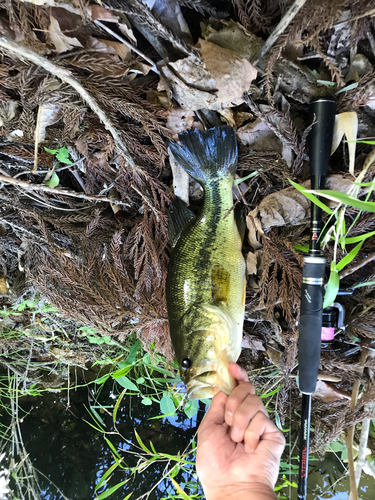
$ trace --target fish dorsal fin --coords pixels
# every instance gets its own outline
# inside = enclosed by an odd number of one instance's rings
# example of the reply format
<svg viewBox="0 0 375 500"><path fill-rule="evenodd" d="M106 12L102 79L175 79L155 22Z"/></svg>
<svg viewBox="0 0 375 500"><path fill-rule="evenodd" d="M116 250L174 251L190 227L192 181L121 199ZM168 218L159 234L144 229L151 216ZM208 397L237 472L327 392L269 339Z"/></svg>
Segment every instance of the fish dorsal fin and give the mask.
<svg viewBox="0 0 375 500"><path fill-rule="evenodd" d="M215 265L212 269L211 277L212 291L212 295L214 304L217 305L224 303L227 304L229 300L230 290L230 274L220 265Z"/></svg>
<svg viewBox="0 0 375 500"><path fill-rule="evenodd" d="M243 209L241 205L237 204L234 209L234 214L236 223L241 239L242 243L244 239L246 228L246 220L245 215Z"/></svg>
<svg viewBox="0 0 375 500"><path fill-rule="evenodd" d="M191 212L180 198L176 197L170 206L169 211L168 225L168 229L169 239L172 247L175 246L183 230L191 220L196 216Z"/></svg>

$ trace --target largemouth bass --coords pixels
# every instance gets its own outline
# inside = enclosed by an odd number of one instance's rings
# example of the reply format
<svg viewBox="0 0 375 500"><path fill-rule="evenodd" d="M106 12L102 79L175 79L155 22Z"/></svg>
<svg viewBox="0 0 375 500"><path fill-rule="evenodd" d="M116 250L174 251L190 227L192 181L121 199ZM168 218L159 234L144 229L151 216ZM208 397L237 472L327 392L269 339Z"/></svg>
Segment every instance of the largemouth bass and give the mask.
<svg viewBox="0 0 375 500"><path fill-rule="evenodd" d="M170 148L176 160L204 188L204 202L200 213L195 217L180 199L172 206L169 221L169 229L172 248L166 287L169 325L171 338L180 369L181 379L185 384L190 399L211 398L220 390L228 395L236 385L229 371L229 363L237 360L240 355L244 314L246 281L245 274L245 262L241 251L242 241L234 216L232 186L238 158L236 137L233 129L227 125L203 132L198 130L185 132L179 135L179 143L170 143Z"/></svg>

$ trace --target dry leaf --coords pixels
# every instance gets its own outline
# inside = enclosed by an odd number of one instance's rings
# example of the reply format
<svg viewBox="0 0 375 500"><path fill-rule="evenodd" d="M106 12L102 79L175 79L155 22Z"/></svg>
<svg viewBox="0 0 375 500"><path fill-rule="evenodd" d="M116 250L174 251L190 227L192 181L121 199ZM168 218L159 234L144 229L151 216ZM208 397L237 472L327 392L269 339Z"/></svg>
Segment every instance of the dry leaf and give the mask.
<svg viewBox="0 0 375 500"><path fill-rule="evenodd" d="M171 152L170 148L168 148L169 159L172 171L173 181L174 194L177 196L189 206L189 175L177 162Z"/></svg>
<svg viewBox="0 0 375 500"><path fill-rule="evenodd" d="M62 116L61 112L60 107L52 103L40 105L38 113L38 121L35 133L36 136L35 139L38 144L45 140L46 131L46 127L52 125L58 121Z"/></svg>
<svg viewBox="0 0 375 500"><path fill-rule="evenodd" d="M117 201L121 201L121 197L119 193L116 189L117 188L112 187L109 191L108 193L108 197L113 199ZM121 205L110 202L111 207L114 213L115 214L121 210L122 208L122 206Z"/></svg>
<svg viewBox="0 0 375 500"><path fill-rule="evenodd" d="M318 397L324 402L332 402L337 400L344 399L351 400L351 395L337 388L334 384L322 381L318 379L315 392L313 397Z"/></svg>
<svg viewBox="0 0 375 500"><path fill-rule="evenodd" d="M203 130L203 126L201 122L197 120L194 112L192 111L185 110L177 106L173 106L167 114L167 121L166 125L169 130L174 134L174 139L177 140L178 134L189 129L193 127Z"/></svg>
<svg viewBox="0 0 375 500"><path fill-rule="evenodd" d="M218 91L217 100L221 103L229 103L243 96L244 92L248 91L252 82L257 77L257 69L248 61L240 56L234 51L226 49L207 41L200 39L199 42L201 49L202 58L206 66L216 83L216 87Z"/></svg>
<svg viewBox="0 0 375 500"><path fill-rule="evenodd" d="M257 257L253 252L249 252L247 255L246 260L246 264L247 274L249 275L253 274L257 274Z"/></svg>
<svg viewBox="0 0 375 500"><path fill-rule="evenodd" d="M241 143L247 146L251 146L251 149L258 151L265 151L282 152L282 143L278 138L259 117L253 122L249 123L237 130L237 136Z"/></svg>
<svg viewBox="0 0 375 500"><path fill-rule="evenodd" d="M125 45L123 43L109 40L102 39L98 39L99 42L113 49L122 60L129 60L131 57L131 50Z"/></svg>
<svg viewBox="0 0 375 500"><path fill-rule="evenodd" d="M333 139L331 155L336 150L342 139L344 134L348 142L349 158L349 172L354 176L355 156L356 144L358 128L358 117L356 112L347 112L336 115L335 120L334 132Z"/></svg>
<svg viewBox="0 0 375 500"><path fill-rule="evenodd" d="M248 31L240 24L232 20L220 20L219 29L217 30L210 25L206 26L201 23L202 30L202 34L206 40L221 47L235 51L244 58L250 61L254 60L264 43L263 40L254 34Z"/></svg>
<svg viewBox="0 0 375 500"><path fill-rule="evenodd" d="M248 214L246 218L246 222L248 230L248 237L250 245L256 250L262 248L262 244L259 241L257 235L265 235L260 222L257 217L258 209L256 208Z"/></svg>
<svg viewBox="0 0 375 500"><path fill-rule="evenodd" d="M9 122L15 117L17 109L18 104L16 101L10 100L5 102L1 101L0 102L0 127L4 126L4 122Z"/></svg>
<svg viewBox="0 0 375 500"><path fill-rule="evenodd" d="M255 351L264 351L266 350L263 345L262 341L252 336L246 335L248 336L243 337L241 344L242 349L243 348L247 348L251 349Z"/></svg>
<svg viewBox="0 0 375 500"><path fill-rule="evenodd" d="M0 280L0 292L4 294L7 293L8 290L6 281L4 277L1 277Z"/></svg>
<svg viewBox="0 0 375 500"><path fill-rule="evenodd" d="M159 64L160 79L158 90L172 89L174 97L183 109L194 110L205 108L219 111L226 108L242 104L243 100L243 93L249 90L252 80L256 77L257 71L248 61L240 57L236 52L222 48L204 40L200 40L204 64L192 56L187 57L168 64L163 63Z"/></svg>
<svg viewBox="0 0 375 500"><path fill-rule="evenodd" d="M64 35L60 28L59 22L51 15L50 18L49 32L49 36L51 41L55 46L58 54L71 50L74 47L83 47L77 38L67 37L69 36Z"/></svg>
<svg viewBox="0 0 375 500"><path fill-rule="evenodd" d="M107 22L114 22L118 23L119 19L117 15L115 15L112 11L97 4L93 4L89 6L88 5L89 16L90 14L91 21L99 20L103 20Z"/></svg>

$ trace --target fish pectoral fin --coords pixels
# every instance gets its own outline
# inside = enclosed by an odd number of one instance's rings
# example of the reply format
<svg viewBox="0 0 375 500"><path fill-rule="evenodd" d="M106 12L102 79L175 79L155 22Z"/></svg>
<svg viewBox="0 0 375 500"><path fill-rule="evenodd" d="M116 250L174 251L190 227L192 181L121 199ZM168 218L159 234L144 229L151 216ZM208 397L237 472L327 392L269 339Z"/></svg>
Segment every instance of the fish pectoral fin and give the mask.
<svg viewBox="0 0 375 500"><path fill-rule="evenodd" d="M215 305L219 305L223 303L227 304L229 300L230 290L230 274L223 267L219 265L215 265L212 270L211 279L212 291L212 295L213 301Z"/></svg>
<svg viewBox="0 0 375 500"><path fill-rule="evenodd" d="M172 247L175 246L183 230L187 225L195 216L188 208L182 200L177 196L170 206L169 210L168 225L168 229L169 239Z"/></svg>

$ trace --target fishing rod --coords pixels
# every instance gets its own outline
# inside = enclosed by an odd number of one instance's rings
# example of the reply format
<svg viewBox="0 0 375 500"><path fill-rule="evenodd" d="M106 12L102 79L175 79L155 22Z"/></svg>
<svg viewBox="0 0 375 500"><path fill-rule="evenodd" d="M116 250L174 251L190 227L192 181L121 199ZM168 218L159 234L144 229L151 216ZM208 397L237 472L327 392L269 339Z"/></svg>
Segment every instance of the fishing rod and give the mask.
<svg viewBox="0 0 375 500"><path fill-rule="evenodd" d="M298 500L305 500L307 496L307 486L309 455L311 411L311 395L315 392L320 361L324 283L326 260L320 249L320 235L322 228L322 209L312 202L311 209L309 252L304 259L299 330L299 352L298 356L299 374L299 388L302 394L301 426L300 435L300 457L298 495ZM336 106L335 100L331 96L315 97L309 104L309 117L312 127L309 136L311 189L320 190L324 188L332 145Z"/></svg>

